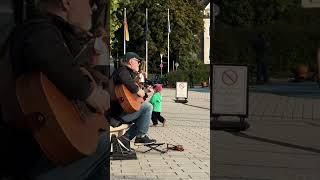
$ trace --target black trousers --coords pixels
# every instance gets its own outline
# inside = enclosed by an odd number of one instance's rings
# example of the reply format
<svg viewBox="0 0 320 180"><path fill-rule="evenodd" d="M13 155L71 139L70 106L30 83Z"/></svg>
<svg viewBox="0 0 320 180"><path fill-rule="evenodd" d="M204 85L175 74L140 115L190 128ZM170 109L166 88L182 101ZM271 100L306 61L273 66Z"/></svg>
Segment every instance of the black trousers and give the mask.
<svg viewBox="0 0 320 180"><path fill-rule="evenodd" d="M159 120L162 124L163 123L165 119L162 117L160 112L154 112L153 110L152 115L152 119L153 125L157 125L158 123Z"/></svg>
<svg viewBox="0 0 320 180"><path fill-rule="evenodd" d="M261 81L268 82L269 79L267 71L267 67L266 63L258 61L257 62L257 81Z"/></svg>

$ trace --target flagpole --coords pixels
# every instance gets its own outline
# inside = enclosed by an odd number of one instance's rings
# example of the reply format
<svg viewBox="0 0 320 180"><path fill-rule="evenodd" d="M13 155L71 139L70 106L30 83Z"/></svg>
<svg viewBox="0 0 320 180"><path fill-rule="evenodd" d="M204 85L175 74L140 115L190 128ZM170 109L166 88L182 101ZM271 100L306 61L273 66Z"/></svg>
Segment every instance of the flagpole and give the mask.
<svg viewBox="0 0 320 180"><path fill-rule="evenodd" d="M146 61L146 66L145 64L146 68L145 67L146 71L146 73L145 71L147 79L148 77L148 41L147 37L148 29L148 8L146 8L146 27L145 31L146 35L145 33L146 45L146 57L145 55Z"/></svg>
<svg viewBox="0 0 320 180"><path fill-rule="evenodd" d="M123 46L124 50L124 56L126 53L126 31L125 33L126 29L125 24L124 23L125 23L126 19L126 8L124 8L124 22L123 24L124 24L124 33L123 31L124 35L123 37L125 38L123 38L124 44L124 48Z"/></svg>
<svg viewBox="0 0 320 180"><path fill-rule="evenodd" d="M168 53L167 51L168 55L167 53L168 59L168 64L167 62L168 66L168 72L169 74L170 62L169 64L170 60L170 55L168 54L170 54L169 50L169 46L170 32L171 31L170 26L169 12L169 8L168 10Z"/></svg>

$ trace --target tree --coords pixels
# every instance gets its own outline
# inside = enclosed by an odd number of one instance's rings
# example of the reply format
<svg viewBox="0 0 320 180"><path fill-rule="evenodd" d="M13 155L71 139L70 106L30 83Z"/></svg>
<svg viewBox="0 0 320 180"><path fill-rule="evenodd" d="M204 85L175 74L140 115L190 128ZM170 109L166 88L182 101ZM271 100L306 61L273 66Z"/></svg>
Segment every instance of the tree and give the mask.
<svg viewBox="0 0 320 180"><path fill-rule="evenodd" d="M127 51L135 51L142 56L145 54L145 9L148 8L148 23L149 31L147 35L148 40L149 58L152 62L156 59L160 59L160 52L166 55L167 47L167 9L170 8L170 23L171 27L170 40L170 59L178 60L179 56L189 54L190 52L198 54L200 47L198 34L203 31L203 16L201 10L203 9L203 5L197 0L188 0L184 1L176 0L124 0L119 3L120 7L116 14L118 22L122 23L123 19L123 10L125 6L127 9L127 20L129 28L130 39L127 43ZM122 54L123 50L123 26L115 32L114 48L112 51L113 54Z"/></svg>
<svg viewBox="0 0 320 180"><path fill-rule="evenodd" d="M240 26L251 27L257 25L262 25L272 23L280 18L284 14L290 10L300 6L300 0L243 0L239 1L229 0L222 0L217 3L221 9L221 13L217 19L227 24Z"/></svg>
<svg viewBox="0 0 320 180"><path fill-rule="evenodd" d="M113 0L109 3L111 4L110 11L110 17L111 15L110 22L110 40L111 48L113 48L118 41L117 40L115 37L115 33L121 26L121 21L120 23L117 19L116 13L119 9L119 0Z"/></svg>

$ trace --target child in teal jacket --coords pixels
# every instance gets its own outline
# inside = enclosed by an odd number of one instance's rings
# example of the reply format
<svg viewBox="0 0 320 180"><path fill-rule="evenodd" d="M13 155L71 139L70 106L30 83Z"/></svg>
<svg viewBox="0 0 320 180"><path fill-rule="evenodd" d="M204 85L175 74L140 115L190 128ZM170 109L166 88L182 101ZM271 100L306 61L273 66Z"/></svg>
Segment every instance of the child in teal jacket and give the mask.
<svg viewBox="0 0 320 180"><path fill-rule="evenodd" d="M161 116L162 108L162 97L161 93L162 89L162 85L158 84L157 83L154 87L154 93L150 100L150 102L153 106L152 118L153 126L157 126L159 120L165 127L166 119Z"/></svg>

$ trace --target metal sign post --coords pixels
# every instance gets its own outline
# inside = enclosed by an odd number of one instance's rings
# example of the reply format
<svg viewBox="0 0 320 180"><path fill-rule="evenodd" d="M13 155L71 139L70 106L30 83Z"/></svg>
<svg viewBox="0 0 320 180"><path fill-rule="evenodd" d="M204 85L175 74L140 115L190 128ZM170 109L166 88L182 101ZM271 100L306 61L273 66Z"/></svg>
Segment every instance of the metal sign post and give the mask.
<svg viewBox="0 0 320 180"><path fill-rule="evenodd" d="M163 61L162 60L163 54L160 54L161 61L160 65L161 73L161 79L162 77L162 73L163 65Z"/></svg>
<svg viewBox="0 0 320 180"><path fill-rule="evenodd" d="M177 62L175 63L176 71L179 65L179 63Z"/></svg>

